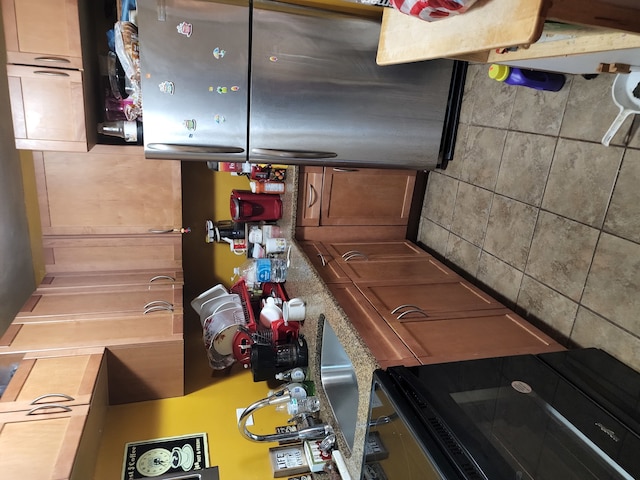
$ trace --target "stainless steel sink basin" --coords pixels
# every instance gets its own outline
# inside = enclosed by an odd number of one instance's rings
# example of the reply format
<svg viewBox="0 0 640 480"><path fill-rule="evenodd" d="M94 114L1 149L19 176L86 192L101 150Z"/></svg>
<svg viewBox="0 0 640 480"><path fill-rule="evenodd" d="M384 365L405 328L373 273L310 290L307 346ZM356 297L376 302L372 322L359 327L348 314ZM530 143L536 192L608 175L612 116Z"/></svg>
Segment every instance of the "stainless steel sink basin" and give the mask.
<svg viewBox="0 0 640 480"><path fill-rule="evenodd" d="M353 448L356 426L358 407L358 383L353 365L330 324L324 320L321 351L321 383L329 402L332 411L344 436L346 442L350 450Z"/></svg>

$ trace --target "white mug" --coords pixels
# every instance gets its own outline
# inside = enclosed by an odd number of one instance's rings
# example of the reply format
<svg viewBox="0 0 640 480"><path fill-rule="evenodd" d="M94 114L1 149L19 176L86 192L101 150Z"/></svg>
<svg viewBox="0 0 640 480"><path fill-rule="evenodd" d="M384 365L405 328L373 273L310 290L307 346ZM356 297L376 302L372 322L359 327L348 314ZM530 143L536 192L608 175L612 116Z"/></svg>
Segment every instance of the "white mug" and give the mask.
<svg viewBox="0 0 640 480"><path fill-rule="evenodd" d="M290 321L304 321L306 313L306 307L304 301L300 298L293 298L283 304L283 316L285 324Z"/></svg>
<svg viewBox="0 0 640 480"><path fill-rule="evenodd" d="M282 316L282 310L277 306L275 301L273 297L268 297L265 301L264 305L260 312L259 318L261 323L266 327L270 327L272 322L279 320Z"/></svg>
<svg viewBox="0 0 640 480"><path fill-rule="evenodd" d="M285 238L275 237L277 238L269 238L264 241L266 253L269 254L282 253L286 251L287 246L287 242Z"/></svg>

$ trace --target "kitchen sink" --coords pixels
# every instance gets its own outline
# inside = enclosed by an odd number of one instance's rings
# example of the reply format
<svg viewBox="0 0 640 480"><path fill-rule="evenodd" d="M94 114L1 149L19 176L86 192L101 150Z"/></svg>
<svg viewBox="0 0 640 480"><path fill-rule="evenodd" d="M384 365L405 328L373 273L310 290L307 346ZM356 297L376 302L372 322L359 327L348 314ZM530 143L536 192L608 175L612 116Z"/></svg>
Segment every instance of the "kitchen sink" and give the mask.
<svg viewBox="0 0 640 480"><path fill-rule="evenodd" d="M353 365L343 346L329 323L324 320L321 351L321 368L320 373L322 386L328 399L330 407L338 423L340 429L350 450L353 448L356 427L358 408L358 383Z"/></svg>

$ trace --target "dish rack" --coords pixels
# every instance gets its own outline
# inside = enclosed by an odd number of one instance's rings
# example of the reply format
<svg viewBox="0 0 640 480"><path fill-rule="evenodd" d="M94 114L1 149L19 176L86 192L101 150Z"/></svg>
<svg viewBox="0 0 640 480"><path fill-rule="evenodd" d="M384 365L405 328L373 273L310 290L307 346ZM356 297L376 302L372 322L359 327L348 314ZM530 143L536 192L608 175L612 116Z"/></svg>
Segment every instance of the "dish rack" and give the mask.
<svg viewBox="0 0 640 480"><path fill-rule="evenodd" d="M271 296L284 302L288 301L288 297L281 283L273 283L267 282L262 284L262 297L252 299L244 279L240 280L230 288L230 292L239 295L246 320L246 324L238 328L233 341L233 355L235 360L247 366L251 365L251 347L255 344L275 346L294 342L298 337L300 322L285 323L282 318L272 322L269 329L257 321L261 307L261 299Z"/></svg>

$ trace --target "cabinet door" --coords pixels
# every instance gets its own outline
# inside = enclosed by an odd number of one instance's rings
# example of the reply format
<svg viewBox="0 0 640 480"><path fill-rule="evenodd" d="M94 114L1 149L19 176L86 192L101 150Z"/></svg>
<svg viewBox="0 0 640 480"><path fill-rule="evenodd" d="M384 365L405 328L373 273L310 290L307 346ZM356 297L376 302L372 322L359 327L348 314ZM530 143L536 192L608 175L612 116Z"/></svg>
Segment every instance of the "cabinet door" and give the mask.
<svg viewBox="0 0 640 480"><path fill-rule="evenodd" d="M84 99L84 91L81 71L16 65L7 65L7 70L15 138L17 149L36 150L87 151L88 147L86 131Z"/></svg>
<svg viewBox="0 0 640 480"><path fill-rule="evenodd" d="M320 224L321 204L322 187L323 179L323 167L302 167L299 176L299 184L297 217L297 226L317 226Z"/></svg>
<svg viewBox="0 0 640 480"><path fill-rule="evenodd" d="M2 11L8 63L80 69L82 68L82 58L80 32L79 2L75 0L2 0Z"/></svg>
<svg viewBox="0 0 640 480"><path fill-rule="evenodd" d="M83 272L163 269L182 269L182 239L180 234L149 234L145 235L107 236L102 235L70 236L43 236L43 249L46 271L50 273L67 272Z"/></svg>
<svg viewBox="0 0 640 480"><path fill-rule="evenodd" d="M182 225L181 194L181 170L179 161L156 162L145 159L142 147L117 147L97 145L88 153L40 152L34 155L34 164L39 195L42 229L44 235L131 234L143 234L180 229Z"/></svg>
<svg viewBox="0 0 640 480"><path fill-rule="evenodd" d="M375 358L381 368L400 365L410 366L419 364L417 358L396 333L380 316L353 284L333 284L329 286L332 293Z"/></svg>
<svg viewBox="0 0 640 480"><path fill-rule="evenodd" d="M406 284L419 283L423 284L432 283L459 282L461 278L456 274L431 257L426 255L415 258L400 257L396 259L382 260L356 261L340 262L340 267L354 283L379 284Z"/></svg>
<svg viewBox="0 0 640 480"><path fill-rule="evenodd" d="M531 354L563 350L562 346L524 320L512 312L508 311L501 314L486 316L403 322L399 320L390 324L392 328L416 356L422 364L436 363L512 355Z"/></svg>
<svg viewBox="0 0 640 480"><path fill-rule="evenodd" d="M348 276L340 266L338 262L329 254L323 244L316 242L300 242L300 246L318 273L326 283L352 283Z"/></svg>
<svg viewBox="0 0 640 480"><path fill-rule="evenodd" d="M152 287L111 287L109 291L67 292L59 293L37 294L32 295L14 319L14 323L38 322L42 321L79 318L83 319L96 318L116 314L145 314L152 315L159 312L168 311L173 311L182 307L182 288L170 286L154 286Z"/></svg>
<svg viewBox="0 0 640 480"><path fill-rule="evenodd" d="M71 478L75 459L75 454L79 447L89 410L89 405L75 406L70 412L56 413L42 413L34 415L27 415L23 412L0 413L0 450L2 454L2 478L17 479L61 480Z"/></svg>
<svg viewBox="0 0 640 480"><path fill-rule="evenodd" d="M109 398L110 404L119 404L180 396L184 395L184 345L182 340L155 343L124 345L109 347L107 356L109 373Z"/></svg>
<svg viewBox="0 0 640 480"><path fill-rule="evenodd" d="M453 318L487 315L504 312L505 308L494 299L465 281L446 283L415 283L403 285L397 282L384 285L356 284L364 295L387 321L391 323L395 322L430 321L434 319Z"/></svg>
<svg viewBox="0 0 640 480"><path fill-rule="evenodd" d="M102 272L93 274L89 273L50 273L46 274L35 292L41 294L69 291L79 292L100 290L106 287L126 286L135 287L145 286L151 289L168 285L180 286L184 284L183 272L172 270L154 270L156 271L140 272L135 271L125 272Z"/></svg>
<svg viewBox="0 0 640 480"><path fill-rule="evenodd" d="M54 357L32 358L25 358L20 362L19 366L0 399L0 412L27 410L44 403L54 403L69 406L89 404L95 387L102 360L102 355L75 355Z"/></svg>
<svg viewBox="0 0 640 480"><path fill-rule="evenodd" d="M360 242L333 242L324 244L329 253L335 258L347 261L374 260L401 257L429 256L426 252L411 242L407 241L369 242L362 241Z"/></svg>
<svg viewBox="0 0 640 480"><path fill-rule="evenodd" d="M408 170L364 169L336 168L325 168L323 181L321 213L321 225L407 225L411 206L416 173Z"/></svg>
<svg viewBox="0 0 640 480"><path fill-rule="evenodd" d="M95 347L109 347L117 345L128 345L146 343L155 343L167 341L183 341L182 313L157 312L152 315L116 315L105 318L99 318L84 320L66 320L25 323L12 323L0 339L0 353L14 353L40 351L56 349L79 349Z"/></svg>

